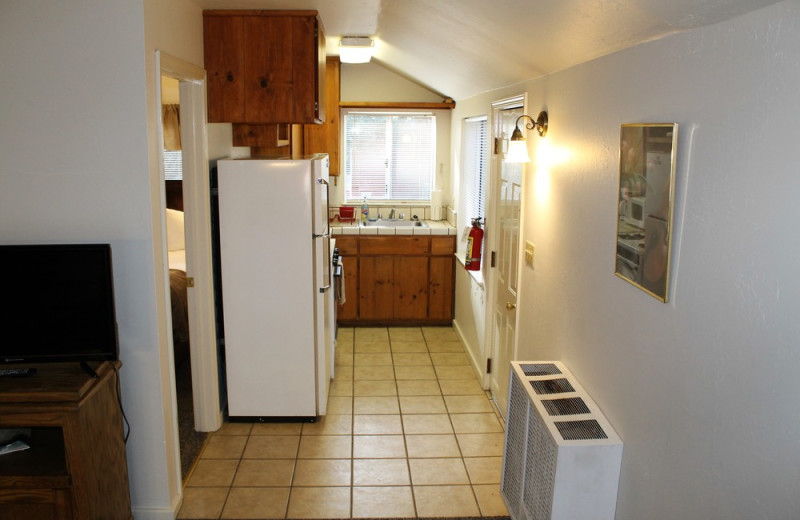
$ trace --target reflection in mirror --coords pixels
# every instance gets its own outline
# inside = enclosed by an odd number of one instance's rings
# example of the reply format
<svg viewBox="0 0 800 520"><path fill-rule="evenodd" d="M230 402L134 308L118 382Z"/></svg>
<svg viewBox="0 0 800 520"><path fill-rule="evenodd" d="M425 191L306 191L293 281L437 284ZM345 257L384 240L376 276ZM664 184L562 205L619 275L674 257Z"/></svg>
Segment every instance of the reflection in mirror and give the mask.
<svg viewBox="0 0 800 520"><path fill-rule="evenodd" d="M620 150L620 169L618 203L616 263L615 274L664 302L668 301L673 200L675 177L675 158L677 143L678 125L673 123L663 124L625 124L621 125Z"/></svg>

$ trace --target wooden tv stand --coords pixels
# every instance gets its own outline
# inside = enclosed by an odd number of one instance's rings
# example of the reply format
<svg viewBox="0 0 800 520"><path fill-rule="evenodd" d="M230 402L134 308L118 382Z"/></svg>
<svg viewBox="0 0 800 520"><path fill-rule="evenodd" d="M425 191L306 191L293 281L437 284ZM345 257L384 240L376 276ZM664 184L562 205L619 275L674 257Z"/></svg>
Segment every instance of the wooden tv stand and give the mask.
<svg viewBox="0 0 800 520"><path fill-rule="evenodd" d="M110 362L90 363L99 377L91 378L77 362L36 365L37 373L28 377L16 378L0 377L0 428L25 428L31 430L30 449L0 456L0 516L3 520L88 519L131 520L131 513L127 466L121 413L116 394L117 376Z"/></svg>

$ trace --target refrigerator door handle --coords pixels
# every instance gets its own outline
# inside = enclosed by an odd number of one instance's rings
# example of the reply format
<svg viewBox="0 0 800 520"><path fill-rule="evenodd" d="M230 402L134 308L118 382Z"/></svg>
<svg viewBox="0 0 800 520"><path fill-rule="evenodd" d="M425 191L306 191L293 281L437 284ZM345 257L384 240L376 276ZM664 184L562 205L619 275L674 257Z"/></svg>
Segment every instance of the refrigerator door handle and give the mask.
<svg viewBox="0 0 800 520"><path fill-rule="evenodd" d="M331 260L329 256L330 250L330 231L321 235L314 235L314 238L324 238L328 240L328 256L325 260L328 272L328 279L327 277L328 284L319 288L319 292L323 293L332 287L332 269ZM328 181L322 178L317 178L316 181L320 185L324 184L326 192L324 214L327 230L331 229L327 226L329 215L328 207L330 194L330 185Z"/></svg>

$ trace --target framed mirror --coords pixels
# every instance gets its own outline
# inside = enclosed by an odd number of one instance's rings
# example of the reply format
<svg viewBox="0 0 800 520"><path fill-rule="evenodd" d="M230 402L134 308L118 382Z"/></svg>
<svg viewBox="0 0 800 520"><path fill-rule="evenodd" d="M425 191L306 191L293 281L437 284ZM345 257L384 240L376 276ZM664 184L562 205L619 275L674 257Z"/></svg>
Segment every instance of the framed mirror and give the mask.
<svg viewBox="0 0 800 520"><path fill-rule="evenodd" d="M621 124L616 257L615 274L661 301L667 303L669 295L670 260L675 176L675 161L679 126L675 123L659 124Z"/></svg>

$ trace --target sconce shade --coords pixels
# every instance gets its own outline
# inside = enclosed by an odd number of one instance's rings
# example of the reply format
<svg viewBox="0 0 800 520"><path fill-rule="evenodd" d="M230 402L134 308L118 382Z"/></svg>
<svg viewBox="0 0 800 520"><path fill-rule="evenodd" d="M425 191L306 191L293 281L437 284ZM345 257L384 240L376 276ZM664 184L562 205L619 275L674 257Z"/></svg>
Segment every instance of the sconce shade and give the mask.
<svg viewBox="0 0 800 520"><path fill-rule="evenodd" d="M508 150L505 160L509 163L527 163L531 161L527 150L527 141L521 137L515 141L513 135L509 143ZM519 130L517 129L515 133Z"/></svg>
<svg viewBox="0 0 800 520"><path fill-rule="evenodd" d="M342 37L339 43L339 55L341 63L366 63L370 61L374 48L374 43L369 37Z"/></svg>
<svg viewBox="0 0 800 520"><path fill-rule="evenodd" d="M522 115L517 118L514 130L510 139L507 155L505 159L507 163L526 163L531 161L527 149L527 143L520 130L519 123L524 117L531 121L525 124L527 129L537 129L538 134L542 137L546 135L548 127L548 116L546 111L541 111L536 120L528 115Z"/></svg>

